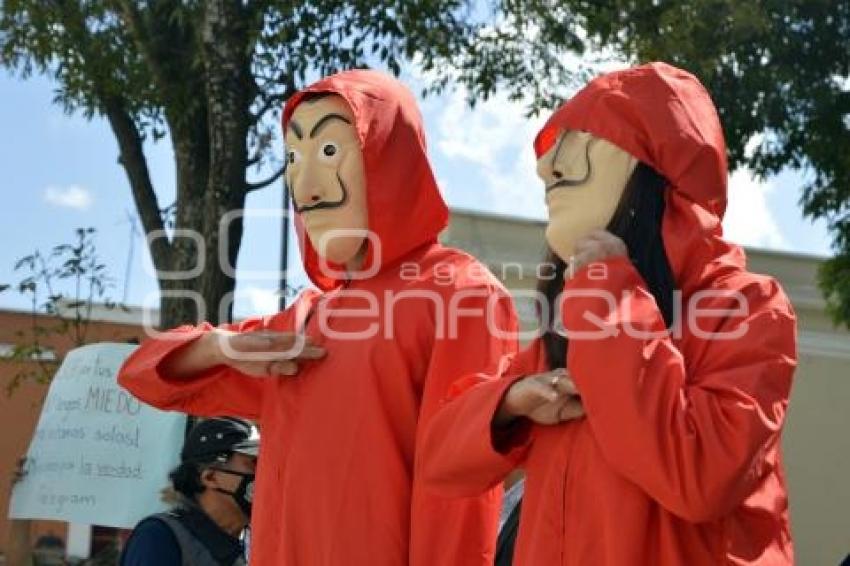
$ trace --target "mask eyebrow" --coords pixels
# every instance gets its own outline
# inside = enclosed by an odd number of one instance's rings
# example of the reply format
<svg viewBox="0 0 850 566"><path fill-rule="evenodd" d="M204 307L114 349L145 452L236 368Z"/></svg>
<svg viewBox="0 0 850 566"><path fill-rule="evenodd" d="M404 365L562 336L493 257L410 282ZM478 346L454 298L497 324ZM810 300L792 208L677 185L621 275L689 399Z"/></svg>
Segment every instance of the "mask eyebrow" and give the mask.
<svg viewBox="0 0 850 566"><path fill-rule="evenodd" d="M291 120L288 125L298 139L301 140L303 139L303 132L299 124L293 120Z"/></svg>
<svg viewBox="0 0 850 566"><path fill-rule="evenodd" d="M345 117L339 114L332 113L322 117L313 127L310 132L309 137L313 138L324 125L330 121L336 119L344 122L350 125L351 121Z"/></svg>

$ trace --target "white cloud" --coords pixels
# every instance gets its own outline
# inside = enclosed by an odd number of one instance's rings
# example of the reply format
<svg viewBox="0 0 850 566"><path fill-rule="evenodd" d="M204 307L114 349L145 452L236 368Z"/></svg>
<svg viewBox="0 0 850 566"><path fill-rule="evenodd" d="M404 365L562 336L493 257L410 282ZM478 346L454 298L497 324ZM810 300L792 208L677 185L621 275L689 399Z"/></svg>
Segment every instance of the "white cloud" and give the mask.
<svg viewBox="0 0 850 566"><path fill-rule="evenodd" d="M53 186L48 186L44 192L44 198L46 202L52 205L80 210L86 210L91 206L93 199L91 192L87 189L78 185L70 185L65 187Z"/></svg>
<svg viewBox="0 0 850 566"><path fill-rule="evenodd" d="M465 92L459 89L446 96L442 103L435 136L437 149L448 159L467 163L484 182L484 187L469 187L471 191L486 191L488 199L479 199L489 211L510 214L539 217L543 217L545 213L542 190L535 172L536 163L532 148L532 139L544 122L544 117L526 118L524 103L510 101L501 94L479 104L472 110L467 106ZM462 185L468 186L469 178Z"/></svg>
<svg viewBox="0 0 850 566"><path fill-rule="evenodd" d="M545 219L546 214L542 184L536 173L536 159L532 147L534 137L550 114L544 111L532 119L526 116L528 101L510 101L502 91L470 109L466 101L467 93L462 87L442 95L436 105L432 99L423 103L428 114L437 116L433 137L438 151L449 160L468 165L469 172L463 179L449 178L452 187L458 186L470 196L470 191L479 191L472 200L482 203L477 208L491 212ZM593 57L568 56L573 60L572 67L594 73L606 72L627 67L626 63L615 58L609 53L600 53ZM582 84L564 85L564 94L571 94ZM471 186L472 177L483 180L483 186ZM413 73L414 80L423 81L423 75Z"/></svg>
<svg viewBox="0 0 850 566"><path fill-rule="evenodd" d="M437 149L445 158L465 166L469 172L463 175L462 182L451 176L447 179L453 190L478 191L481 196L475 200L481 203L477 208L493 212L539 218L546 217L542 188L536 173L536 160L531 146L533 138L545 120L546 115L530 119L525 117L523 103L509 101L505 96L497 96L470 109L466 103L464 91L460 89L446 95L440 100L433 138ZM724 234L732 241L754 247L788 249L788 243L768 205L774 186L770 181L762 182L754 178L748 169L740 169L731 175L729 182L729 205L724 222ZM760 138L754 138L748 146L750 152L761 142ZM482 186L474 186L473 178L484 182Z"/></svg>
<svg viewBox="0 0 850 566"><path fill-rule="evenodd" d="M251 286L240 292L240 295L244 294L250 303L250 312L258 314L270 314L278 312L279 308L279 296L278 292L274 290Z"/></svg>
<svg viewBox="0 0 850 566"><path fill-rule="evenodd" d="M729 203L723 224L725 237L734 242L753 247L788 249L788 243L783 236L776 221L767 204L774 187L771 181L762 182L756 179L748 169L743 168L735 171L729 178Z"/></svg>

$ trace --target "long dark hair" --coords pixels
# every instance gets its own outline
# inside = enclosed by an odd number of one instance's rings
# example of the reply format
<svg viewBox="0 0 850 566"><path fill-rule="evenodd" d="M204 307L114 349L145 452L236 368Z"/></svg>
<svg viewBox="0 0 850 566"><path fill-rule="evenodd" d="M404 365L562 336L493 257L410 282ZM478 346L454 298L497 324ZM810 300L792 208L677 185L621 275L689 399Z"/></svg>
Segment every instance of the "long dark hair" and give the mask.
<svg viewBox="0 0 850 566"><path fill-rule="evenodd" d="M169 473L169 478L175 491L181 494L189 500L196 500L198 495L202 493L205 489L201 479L201 475L204 467L201 463L194 461L185 461L181 463Z"/></svg>
<svg viewBox="0 0 850 566"><path fill-rule="evenodd" d="M660 174L644 163L639 163L629 179L618 208L606 229L624 241L628 249L630 259L647 284L656 302L668 328L673 324L675 283L662 238L662 221L665 207L664 192L667 182ZM537 304L538 318L545 327L542 337L550 370L566 367L568 341L556 328L561 314L557 312L558 296L563 290L567 267L567 263L549 249L547 263L551 266L549 274L539 278L537 290L547 298L545 304Z"/></svg>

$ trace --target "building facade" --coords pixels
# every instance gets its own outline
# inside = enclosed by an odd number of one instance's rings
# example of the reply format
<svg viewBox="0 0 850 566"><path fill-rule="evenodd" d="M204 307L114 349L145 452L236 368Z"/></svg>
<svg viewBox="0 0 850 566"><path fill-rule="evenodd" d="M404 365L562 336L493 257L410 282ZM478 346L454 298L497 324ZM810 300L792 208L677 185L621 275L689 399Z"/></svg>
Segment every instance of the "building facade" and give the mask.
<svg viewBox="0 0 850 566"><path fill-rule="evenodd" d="M55 316L33 315L29 312L0 310L0 432L0 510L0 557L4 554L10 541L11 525L7 513L12 477L19 458L25 456L33 433L36 427L48 386L30 377L39 370L39 361L13 361L8 357L16 345L32 344L35 328L55 328L59 321ZM92 528L80 525L71 526L61 521L30 521L27 529L32 546L40 540L60 539L87 554L96 553L115 539L115 529ZM85 339L87 343L140 341L144 336L141 325L142 315L138 309L123 310L98 307L92 313ZM42 360L48 364L60 360L74 345L74 340L67 334L50 334L41 340L43 349ZM16 380L20 382L17 386L11 387ZM81 543L88 549L79 549Z"/></svg>

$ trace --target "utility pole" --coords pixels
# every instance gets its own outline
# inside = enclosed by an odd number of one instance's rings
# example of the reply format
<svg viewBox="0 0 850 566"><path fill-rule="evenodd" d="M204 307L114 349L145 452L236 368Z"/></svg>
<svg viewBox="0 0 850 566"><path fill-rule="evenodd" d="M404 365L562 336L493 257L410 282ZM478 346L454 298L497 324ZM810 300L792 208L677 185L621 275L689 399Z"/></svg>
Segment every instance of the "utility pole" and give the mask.
<svg viewBox="0 0 850 566"><path fill-rule="evenodd" d="M279 307L281 311L285 309L287 305L288 280L287 276L288 268L288 244L290 204L290 193L286 181L285 170L282 179L282 191L283 195L282 202L283 211L282 218L282 239L280 261Z"/></svg>

